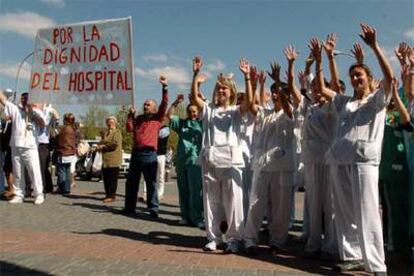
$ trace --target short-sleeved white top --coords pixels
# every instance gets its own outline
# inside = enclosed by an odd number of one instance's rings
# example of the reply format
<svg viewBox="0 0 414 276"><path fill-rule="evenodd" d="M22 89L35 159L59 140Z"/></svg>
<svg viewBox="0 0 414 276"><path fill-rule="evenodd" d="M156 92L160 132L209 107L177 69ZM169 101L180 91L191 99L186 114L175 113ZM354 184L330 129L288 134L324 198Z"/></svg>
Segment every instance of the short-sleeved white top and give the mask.
<svg viewBox="0 0 414 276"><path fill-rule="evenodd" d="M335 126L335 115L333 109L332 103L327 103L321 106L317 104L311 104L308 100L303 98L301 104L301 112L304 116L304 122L302 131L303 135L303 140L302 157L304 162L309 163L325 163L325 155L331 144L333 139Z"/></svg>
<svg viewBox="0 0 414 276"><path fill-rule="evenodd" d="M334 135L334 140L330 148L327 153L327 161L331 164L355 164L359 163L370 164L379 164L380 162L383 136L384 132L386 110L385 109L389 102L391 94L386 98L385 90L382 88L371 94L361 102L351 97L338 94L335 95L332 102L337 114L338 118Z"/></svg>
<svg viewBox="0 0 414 276"><path fill-rule="evenodd" d="M296 147L296 142L294 132L295 124L295 120L286 115L283 110L277 112L260 107L259 108L256 119L254 138L254 149L252 165L253 170L258 171L291 171L295 170L296 162L295 163Z"/></svg>
<svg viewBox="0 0 414 276"><path fill-rule="evenodd" d="M37 133L38 129L35 123L30 121L27 113L23 109L8 101L7 100L5 107L5 115L11 118L12 124L12 132L10 142L10 147L33 148L37 148ZM34 109L33 111L38 116L44 120L43 116L39 110ZM32 125L32 128L27 128L28 123Z"/></svg>
<svg viewBox="0 0 414 276"><path fill-rule="evenodd" d="M241 146L240 132L241 118L242 117L238 106L228 106L226 110L220 107L216 107L214 104L210 103L211 104L205 104L200 114L200 118L203 123L203 147L220 146Z"/></svg>

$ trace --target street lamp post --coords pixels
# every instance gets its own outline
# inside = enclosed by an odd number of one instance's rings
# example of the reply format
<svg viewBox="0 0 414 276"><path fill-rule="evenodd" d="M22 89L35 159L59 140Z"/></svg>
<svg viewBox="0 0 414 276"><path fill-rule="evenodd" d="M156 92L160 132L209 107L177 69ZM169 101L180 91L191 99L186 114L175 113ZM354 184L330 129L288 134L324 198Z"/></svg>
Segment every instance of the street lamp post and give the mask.
<svg viewBox="0 0 414 276"><path fill-rule="evenodd" d="M33 52L32 52L26 56L21 62L19 65L16 76L15 86L13 98L13 102L15 102L16 98L16 96L18 88L18 83L21 69L23 65L26 61L29 58L35 53Z"/></svg>

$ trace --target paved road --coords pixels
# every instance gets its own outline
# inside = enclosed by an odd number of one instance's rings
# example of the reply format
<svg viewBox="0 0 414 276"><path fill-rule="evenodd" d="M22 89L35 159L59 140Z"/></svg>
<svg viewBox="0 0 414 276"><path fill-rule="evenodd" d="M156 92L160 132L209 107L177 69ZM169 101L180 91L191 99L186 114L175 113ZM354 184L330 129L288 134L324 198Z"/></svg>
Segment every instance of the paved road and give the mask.
<svg viewBox="0 0 414 276"><path fill-rule="evenodd" d="M179 212L176 187L175 182L169 182L166 186L166 195L160 206L160 219L152 220L145 211L145 204L139 203L137 207L138 214L133 217L122 216L116 213L123 207L124 180L120 180L117 201L106 206L101 201L104 195L102 182L79 182L72 195L65 197L58 195L48 195L44 204L39 206L32 205L32 198L23 204L15 205L0 202L1 217L0 234L0 263L1 275L25 275L29 274L42 275L300 275L309 273L314 274L331 275L330 263L307 260L301 257L303 245L292 240L289 252L284 255L269 256L265 248L261 248L259 256L253 258L242 255L224 255L220 253L205 253L200 249L205 242L203 231L196 228L178 226ZM298 193L296 198L298 211L296 219L301 220L301 208L303 201L303 193ZM297 223L294 228L293 237L298 237L301 225ZM398 274L408 269L399 267ZM358 275L367 275L362 272Z"/></svg>

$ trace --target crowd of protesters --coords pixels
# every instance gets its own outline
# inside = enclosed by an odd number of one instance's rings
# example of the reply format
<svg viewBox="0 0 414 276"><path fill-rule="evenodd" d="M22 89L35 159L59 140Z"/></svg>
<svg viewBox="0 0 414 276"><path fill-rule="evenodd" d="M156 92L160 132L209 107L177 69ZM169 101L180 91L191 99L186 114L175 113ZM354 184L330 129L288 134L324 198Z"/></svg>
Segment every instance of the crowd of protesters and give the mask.
<svg viewBox="0 0 414 276"><path fill-rule="evenodd" d="M299 54L291 44L284 51L288 64L285 82L281 80L279 63L273 62L268 73L272 81L270 93L266 93L266 73L259 71L245 59L240 60L239 68L245 80L245 93L237 91L233 74L221 74L217 77L211 102L204 97L200 88L207 78L202 72L203 62L201 56L193 59L193 79L185 119L174 114L178 105L185 101L181 93L168 109L168 80L161 75L162 99L160 105L153 99L146 100L143 106L143 114L138 115L135 108L131 107L125 128L133 134L133 147L125 189L125 207L122 214L135 214L141 173L144 177L146 190L146 203L151 217L159 218L159 200L164 194L165 157L170 129L179 135L175 161L181 219L178 224L196 226L206 230L207 242L202 250L213 251L224 246L224 253L238 253L242 248L249 256L258 254L259 230L266 220L269 233L269 252L274 253L284 252L289 241L288 234L294 215L294 195L299 186L305 185L303 236L306 257L339 260L334 269L344 271L364 269L377 275L386 275L384 240L387 250L409 259L413 245L414 234L414 49L402 42L394 52L401 64L401 87L377 40L377 32L372 26L361 24L361 38L377 59L383 76L378 80L373 77L371 70L364 62L364 49L356 42L352 51L355 59L348 72L352 88L351 96L345 95L346 87L339 74L335 60L337 37L331 33L323 43L317 38L311 39L304 70L298 72L299 88L295 80L295 63ZM50 135L49 127L60 118L57 112L44 105L28 104L27 94L22 95L21 104L17 106L7 99L6 93L0 93L0 104L4 107L6 120L2 120L1 162L8 188L7 195L11 203L22 203L26 178L31 182L36 204L43 204L45 193L52 192L53 186L48 168ZM107 127L101 141L93 150L102 153L105 203L112 203L115 199L119 169L122 161L122 136L114 116L106 119ZM57 171L58 193L70 193L72 168L77 154L78 132L73 114L65 114L63 127L53 140ZM323 51L326 55L330 76L329 82L324 76ZM11 137L9 145L4 142L7 136Z"/></svg>

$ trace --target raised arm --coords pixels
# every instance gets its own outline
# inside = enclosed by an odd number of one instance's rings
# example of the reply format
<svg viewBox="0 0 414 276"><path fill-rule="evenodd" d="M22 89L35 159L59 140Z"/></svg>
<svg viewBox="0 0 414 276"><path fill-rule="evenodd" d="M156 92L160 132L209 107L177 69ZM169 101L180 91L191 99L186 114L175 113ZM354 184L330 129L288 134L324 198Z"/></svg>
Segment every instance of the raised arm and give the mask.
<svg viewBox="0 0 414 276"><path fill-rule="evenodd" d="M201 83L205 81L205 77L199 73L202 67L203 63L203 62L201 57L196 56L193 60L193 77L191 91L191 96L192 104L193 104L198 107L199 110L203 109L205 103L201 97L200 96L199 87Z"/></svg>
<svg viewBox="0 0 414 276"><path fill-rule="evenodd" d="M136 111L135 107L131 106L129 110L129 111L126 123L126 128L127 132L133 132L134 128L134 123L136 115Z"/></svg>
<svg viewBox="0 0 414 276"><path fill-rule="evenodd" d="M330 85L331 89L338 92L339 93L341 93L340 85L339 80L339 73L335 59L334 54L337 42L337 38L336 34L332 33L327 36L327 39L323 45L324 48L329 62L329 66L331 77Z"/></svg>
<svg viewBox="0 0 414 276"><path fill-rule="evenodd" d="M394 100L395 105L400 115L400 124L404 126L407 126L410 122L410 115L400 97L398 91L398 81L395 79L393 79L391 83L391 90L392 96Z"/></svg>
<svg viewBox="0 0 414 276"><path fill-rule="evenodd" d="M168 110L167 115L170 120L174 115L174 112L176 108L179 104L183 102L184 98L184 95L182 94L178 94L176 99L172 104Z"/></svg>
<svg viewBox="0 0 414 276"><path fill-rule="evenodd" d="M259 92L259 98L258 96L259 104L260 106L264 106L266 101L265 90L266 75L264 71L262 69L259 74L259 87L260 85ZM254 101L255 103L257 102L255 101Z"/></svg>
<svg viewBox="0 0 414 276"><path fill-rule="evenodd" d="M250 70L251 70L249 62L245 59L241 59L240 62L239 67L240 71L243 73L245 79L246 91L247 100L243 103L240 107L241 112L244 113L248 111L249 110L254 114L252 115L256 115L258 110L257 106L254 102L253 90L252 88L250 76Z"/></svg>
<svg viewBox="0 0 414 276"><path fill-rule="evenodd" d="M378 43L377 38L376 32L375 28L363 23L360 24L362 31L360 36L364 41L374 52L377 58L383 74L385 82L385 92L387 96L390 92L391 84L392 79L394 78L394 74L391 66L384 54Z"/></svg>
<svg viewBox="0 0 414 276"><path fill-rule="evenodd" d="M364 62L364 52L362 47L359 43L355 43L353 46L353 50L352 48L351 52L356 60L357 64L363 64Z"/></svg>
<svg viewBox="0 0 414 276"><path fill-rule="evenodd" d="M316 73L315 71L317 84L321 93L327 100L332 101L336 93L336 92L326 87L325 84L323 75L322 60L322 46L320 41L316 38L312 38L310 41L309 45L308 45L316 62Z"/></svg>
<svg viewBox="0 0 414 276"><path fill-rule="evenodd" d="M281 67L276 61L272 63L270 63L271 71L272 72L267 71L267 72L270 77L274 82L278 88L279 90L281 85L280 76L280 71Z"/></svg>
<svg viewBox="0 0 414 276"><path fill-rule="evenodd" d="M297 87L295 83L294 70L294 63L298 55L297 51L295 49L292 45L289 45L289 46L285 48L284 53L287 59L288 63L288 70L287 74L288 84L288 89L292 95L295 106L297 106L300 104L302 97L300 91Z"/></svg>
<svg viewBox="0 0 414 276"><path fill-rule="evenodd" d="M394 50L394 52L396 55L400 63L401 67L407 65L407 57L410 51L410 49L409 45L405 42L401 42L398 48Z"/></svg>
<svg viewBox="0 0 414 276"><path fill-rule="evenodd" d="M160 105L158 109L157 115L160 121L162 121L163 120L167 110L168 106L168 82L166 77L162 76L160 76L159 81L162 86L162 100Z"/></svg>

